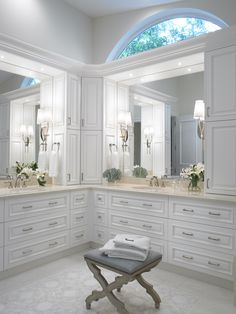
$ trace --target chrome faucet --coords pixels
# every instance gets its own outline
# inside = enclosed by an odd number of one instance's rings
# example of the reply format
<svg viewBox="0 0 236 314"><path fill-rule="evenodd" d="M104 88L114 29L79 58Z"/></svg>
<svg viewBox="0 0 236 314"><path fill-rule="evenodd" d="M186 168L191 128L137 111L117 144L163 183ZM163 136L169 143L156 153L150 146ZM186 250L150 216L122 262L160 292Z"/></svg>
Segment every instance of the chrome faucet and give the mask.
<svg viewBox="0 0 236 314"><path fill-rule="evenodd" d="M19 187L21 187L25 186L25 176L23 175L19 175L16 177L15 184L15 188L17 188L18 184L19 181Z"/></svg>
<svg viewBox="0 0 236 314"><path fill-rule="evenodd" d="M159 181L157 176L153 176L150 180L150 186L154 186L152 187L156 186L154 187L159 187Z"/></svg>

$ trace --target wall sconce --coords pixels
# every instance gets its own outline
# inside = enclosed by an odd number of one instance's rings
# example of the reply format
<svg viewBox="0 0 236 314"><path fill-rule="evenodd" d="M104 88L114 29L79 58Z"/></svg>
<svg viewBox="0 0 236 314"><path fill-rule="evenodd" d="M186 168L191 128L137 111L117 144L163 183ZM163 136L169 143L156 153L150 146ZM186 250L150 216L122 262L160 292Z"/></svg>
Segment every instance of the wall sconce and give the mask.
<svg viewBox="0 0 236 314"><path fill-rule="evenodd" d="M197 100L195 101L194 114L194 119L197 119L198 121L198 135L202 142L202 162L204 162L204 142L203 144L205 132L204 131L205 127L204 123L205 117L205 104L203 100Z"/></svg>
<svg viewBox="0 0 236 314"><path fill-rule="evenodd" d="M20 133L22 137L22 139L25 145L25 152L28 152L28 149L29 145L31 142L33 135L34 135L33 126L31 125L27 127L26 125L21 125L20 129Z"/></svg>
<svg viewBox="0 0 236 314"><path fill-rule="evenodd" d="M49 110L43 109L38 109L37 118L37 124L41 125L40 132L40 137L43 143L44 150L47 151L47 138L49 135L49 122L53 120L52 119L51 113Z"/></svg>
<svg viewBox="0 0 236 314"><path fill-rule="evenodd" d="M118 115L118 122L120 125L121 138L123 142L122 145L123 152L124 151L126 151L126 148L129 146L125 143L127 143L128 137L128 128L132 126L131 112L124 111L120 111Z"/></svg>
<svg viewBox="0 0 236 314"><path fill-rule="evenodd" d="M151 154L151 146L153 138L154 130L152 127L147 127L145 128L144 129L144 133L146 144L147 150L147 154Z"/></svg>

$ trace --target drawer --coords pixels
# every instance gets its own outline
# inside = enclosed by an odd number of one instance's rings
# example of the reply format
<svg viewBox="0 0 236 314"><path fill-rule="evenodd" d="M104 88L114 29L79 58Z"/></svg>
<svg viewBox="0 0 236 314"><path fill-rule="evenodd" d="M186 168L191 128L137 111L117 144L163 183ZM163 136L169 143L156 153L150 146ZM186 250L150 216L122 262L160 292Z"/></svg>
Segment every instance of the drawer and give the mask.
<svg viewBox="0 0 236 314"><path fill-rule="evenodd" d="M170 243L169 242L168 262L183 267L202 272L207 273L211 275L220 277L232 280L233 268L233 256L231 255L216 253L209 250L205 250L181 244L182 245Z"/></svg>
<svg viewBox="0 0 236 314"><path fill-rule="evenodd" d="M3 263L4 259L3 254L3 249L4 248L0 247L0 271L3 271Z"/></svg>
<svg viewBox="0 0 236 314"><path fill-rule="evenodd" d="M88 223L88 213L87 211L77 210L72 210L70 213L70 227L73 228L73 227L87 225Z"/></svg>
<svg viewBox="0 0 236 314"><path fill-rule="evenodd" d="M144 196L143 197L133 196L133 194L116 194L112 193L111 195L110 193L110 208L113 209L117 209L120 211L126 211L127 209L135 213L139 213L151 216L151 217L155 216L160 217L167 217L168 215L168 197L163 196L159 196L155 198L154 197L150 197Z"/></svg>
<svg viewBox="0 0 236 314"><path fill-rule="evenodd" d="M183 201L176 199L172 199L169 204L170 208L170 217L174 219L196 222L200 222L204 224L210 224L210 225L235 228L236 226L235 218L236 210L236 205L234 206L228 205L228 203L224 204L219 202L210 202L206 200L205 202L198 201Z"/></svg>
<svg viewBox="0 0 236 314"><path fill-rule="evenodd" d="M67 214L58 213L53 215L40 217L32 219L33 218L27 219L7 222L5 225L5 239L6 245L16 242L26 240L55 232L63 231L69 228L69 218Z"/></svg>
<svg viewBox="0 0 236 314"><path fill-rule="evenodd" d="M67 249L69 246L69 238L68 231L55 234L32 241L26 241L16 244L4 247L4 268L6 269L14 267L18 265L26 263L57 252Z"/></svg>
<svg viewBox="0 0 236 314"><path fill-rule="evenodd" d="M38 195L33 197L31 196L18 197L7 200L6 201L5 213L6 221L10 221L16 219L32 217L32 216L44 214L50 214L54 211L57 210L63 211L67 211L69 207L69 193L58 193L51 195L43 194L43 196Z"/></svg>
<svg viewBox="0 0 236 314"><path fill-rule="evenodd" d="M104 209L97 209L95 210L94 219L94 224L104 226L108 226L108 214L106 209L102 210Z"/></svg>
<svg viewBox="0 0 236 314"><path fill-rule="evenodd" d="M95 207L100 207L107 208L108 204L108 196L106 192L94 191L94 201Z"/></svg>
<svg viewBox="0 0 236 314"><path fill-rule="evenodd" d="M143 231L148 233L154 235L159 238L163 238L163 239L167 237L167 219L161 218L152 219L148 220L148 217L146 217L136 214L135 217L130 215L120 215L112 212L111 211L109 220L110 226L110 227L115 228L123 227L124 228L128 228L132 230L134 230L138 233L139 231Z"/></svg>
<svg viewBox="0 0 236 314"><path fill-rule="evenodd" d="M88 206L88 191L84 190L80 190L82 191L71 192L71 209L75 209L77 208L84 207Z"/></svg>
<svg viewBox="0 0 236 314"><path fill-rule="evenodd" d="M2 198L0 201L0 222L3 222L4 216L3 217L4 213L4 201Z"/></svg>
<svg viewBox="0 0 236 314"><path fill-rule="evenodd" d="M100 226L94 226L93 235L93 240L95 243L104 244L108 241L108 229Z"/></svg>
<svg viewBox="0 0 236 314"><path fill-rule="evenodd" d="M236 232L231 229L222 228L210 226L198 225L200 224L187 223L179 221L169 221L169 225L168 227L169 233L169 237L170 241L174 241L176 242L194 245L208 249L209 248L214 249L218 249L222 250L223 249L227 250L229 254L234 254L236 251L236 243L235 245L236 237Z"/></svg>
<svg viewBox="0 0 236 314"><path fill-rule="evenodd" d="M83 244L87 242L89 242L88 231L88 226L85 226L81 228L75 228L70 230L70 242L71 246L75 246Z"/></svg>
<svg viewBox="0 0 236 314"><path fill-rule="evenodd" d="M163 262L167 262L167 255L168 251L167 246L167 241L162 240L153 238L149 238L151 239L151 249L162 254L162 260ZM115 238L114 237L118 234L120 234L125 233L121 230L117 229L111 229L109 233L109 239ZM136 233L131 231L129 234L134 234Z"/></svg>
<svg viewBox="0 0 236 314"><path fill-rule="evenodd" d="M4 243L4 232L3 223L0 223L0 247L2 247Z"/></svg>

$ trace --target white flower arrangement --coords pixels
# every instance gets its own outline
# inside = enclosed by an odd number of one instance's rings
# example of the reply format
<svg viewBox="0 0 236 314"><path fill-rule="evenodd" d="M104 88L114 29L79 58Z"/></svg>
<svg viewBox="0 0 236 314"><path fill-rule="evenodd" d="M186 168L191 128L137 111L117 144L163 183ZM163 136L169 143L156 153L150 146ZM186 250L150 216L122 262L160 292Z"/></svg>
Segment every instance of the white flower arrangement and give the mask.
<svg viewBox="0 0 236 314"><path fill-rule="evenodd" d="M190 180L189 187L189 189L196 190L200 190L199 186L198 188L198 182L201 181L199 180L204 181L204 165L201 163L197 163L199 164L194 164L189 166L189 167L182 169L182 171L180 174L182 177Z"/></svg>

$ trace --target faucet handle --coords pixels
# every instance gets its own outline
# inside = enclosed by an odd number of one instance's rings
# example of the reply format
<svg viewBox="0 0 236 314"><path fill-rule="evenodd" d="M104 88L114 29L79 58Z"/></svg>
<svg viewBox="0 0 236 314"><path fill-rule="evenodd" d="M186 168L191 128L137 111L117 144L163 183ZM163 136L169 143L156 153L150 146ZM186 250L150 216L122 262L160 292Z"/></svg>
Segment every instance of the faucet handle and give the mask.
<svg viewBox="0 0 236 314"><path fill-rule="evenodd" d="M13 179L13 178L6 181L3 182L6 184L8 184L8 188L10 189L13 188Z"/></svg>

